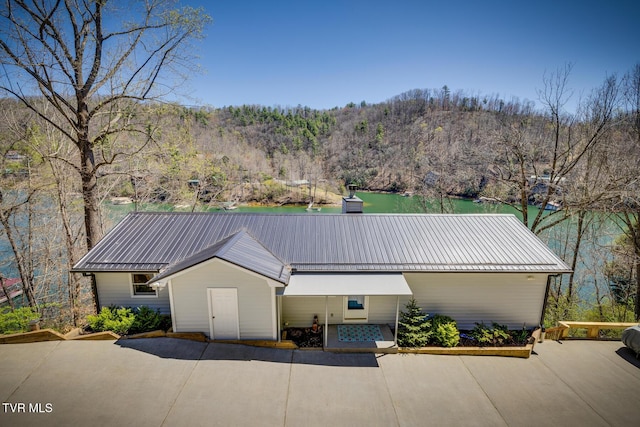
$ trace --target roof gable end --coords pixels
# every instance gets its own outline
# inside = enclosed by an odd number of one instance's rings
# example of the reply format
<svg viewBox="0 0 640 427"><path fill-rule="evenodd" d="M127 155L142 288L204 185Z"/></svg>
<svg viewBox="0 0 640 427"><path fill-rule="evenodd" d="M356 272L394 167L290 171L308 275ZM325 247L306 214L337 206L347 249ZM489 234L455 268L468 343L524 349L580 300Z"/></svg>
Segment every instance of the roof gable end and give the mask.
<svg viewBox="0 0 640 427"><path fill-rule="evenodd" d="M242 230L209 246L190 256L174 263L161 270L152 280L154 282L164 280L178 273L214 258L218 258L283 283L287 282L289 275L286 265L254 238L246 230Z"/></svg>

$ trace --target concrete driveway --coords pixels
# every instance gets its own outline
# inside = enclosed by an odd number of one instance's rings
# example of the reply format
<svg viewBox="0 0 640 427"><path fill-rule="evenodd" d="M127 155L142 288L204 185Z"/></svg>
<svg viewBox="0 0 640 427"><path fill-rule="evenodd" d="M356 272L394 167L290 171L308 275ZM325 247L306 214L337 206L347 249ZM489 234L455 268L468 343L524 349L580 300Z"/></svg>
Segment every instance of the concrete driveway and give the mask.
<svg viewBox="0 0 640 427"><path fill-rule="evenodd" d="M539 343L530 359L467 356L343 354L258 348L235 345L194 342L167 338L118 341L67 341L0 345L0 426L42 425L243 426L395 426L471 426L556 426L560 425L601 426L635 426L640 416L640 364L633 354L617 342L572 341Z"/></svg>

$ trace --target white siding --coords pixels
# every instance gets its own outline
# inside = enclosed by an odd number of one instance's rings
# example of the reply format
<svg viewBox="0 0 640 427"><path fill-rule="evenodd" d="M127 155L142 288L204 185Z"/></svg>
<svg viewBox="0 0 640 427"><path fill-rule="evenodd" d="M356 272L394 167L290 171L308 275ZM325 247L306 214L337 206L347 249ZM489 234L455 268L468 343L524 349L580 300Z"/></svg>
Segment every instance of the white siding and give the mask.
<svg viewBox="0 0 640 427"><path fill-rule="evenodd" d="M369 306L370 304L368 323L395 325L397 302L397 296L371 296L369 299ZM402 304L399 309L402 309ZM401 305L402 303L402 296L401 298Z"/></svg>
<svg viewBox="0 0 640 427"><path fill-rule="evenodd" d="M184 274L180 274L171 279L174 309L174 323L176 332L202 332L209 336L210 330L209 313L206 288L238 288L238 294L240 339L276 339L277 332L273 327L273 314L276 310L273 306L272 293L266 279L242 270L219 260L215 259L191 270L187 270Z"/></svg>
<svg viewBox="0 0 640 427"><path fill-rule="evenodd" d="M547 275L543 274L481 273L405 273L405 277L419 306L429 314L443 314L455 318L460 329L470 329L475 326L475 322L489 324L495 322L506 325L510 328L532 327L539 325L545 294ZM401 301L401 311L408 299L404 297Z"/></svg>
<svg viewBox="0 0 640 427"><path fill-rule="evenodd" d="M320 324L325 324L325 297L283 297L282 308L282 321L293 327L307 327L311 325L313 320L313 315L318 315ZM369 302L368 323L391 324L395 324L396 302L396 296L369 296ZM329 296L328 301L329 324L338 324L343 323L344 296Z"/></svg>
<svg viewBox="0 0 640 427"><path fill-rule="evenodd" d="M159 290L157 297L132 297L131 280L131 274L127 273L95 273L98 292L98 296L101 307L108 307L112 305L119 306L130 307L147 306L153 309L159 309L162 314L170 314L170 308L169 293L167 288Z"/></svg>
<svg viewBox="0 0 640 427"><path fill-rule="evenodd" d="M314 315L317 315L320 324L325 324L325 297L283 297L282 304L282 321L292 327L308 327L312 325ZM342 323L343 315L343 297L328 297L329 324L337 324Z"/></svg>

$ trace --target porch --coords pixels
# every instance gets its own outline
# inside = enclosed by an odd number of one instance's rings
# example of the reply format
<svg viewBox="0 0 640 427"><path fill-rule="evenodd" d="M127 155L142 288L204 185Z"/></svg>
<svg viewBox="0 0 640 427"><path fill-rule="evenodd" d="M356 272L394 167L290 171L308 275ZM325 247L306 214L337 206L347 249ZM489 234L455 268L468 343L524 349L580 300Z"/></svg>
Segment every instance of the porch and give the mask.
<svg viewBox="0 0 640 427"><path fill-rule="evenodd" d="M394 349L389 352L395 352L395 338L391 328L397 329L401 297L411 296L412 292L402 274L359 273L341 274L296 274L292 275L287 286L276 291L278 320L277 324L287 326L291 324L298 326L313 319L326 332L323 337L323 349L333 351L367 351L384 352L383 349ZM356 340L339 339L339 328L358 325L379 327L380 339Z"/></svg>
<svg viewBox="0 0 640 427"><path fill-rule="evenodd" d="M352 352L393 353L397 353L398 349L394 342L394 335L389 325L385 324L373 325L369 324L365 326L378 326L383 340L359 340L355 338L349 341L340 339L338 328L346 326L359 326L357 325L346 325L332 324L328 326L324 350L334 352Z"/></svg>

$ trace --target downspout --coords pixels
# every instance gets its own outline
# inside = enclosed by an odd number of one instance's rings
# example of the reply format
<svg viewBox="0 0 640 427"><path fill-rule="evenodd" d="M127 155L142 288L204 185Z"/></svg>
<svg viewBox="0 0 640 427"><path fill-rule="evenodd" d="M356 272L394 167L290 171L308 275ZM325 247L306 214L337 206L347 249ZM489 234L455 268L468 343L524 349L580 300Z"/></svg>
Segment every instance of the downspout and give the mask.
<svg viewBox="0 0 640 427"><path fill-rule="evenodd" d="M560 274L556 274L554 275L548 275L547 278L546 288L545 293L539 326L542 328L544 327L544 319L547 305L548 297L550 290L550 282L552 277L557 277L562 275Z"/></svg>
<svg viewBox="0 0 640 427"><path fill-rule="evenodd" d="M85 272L82 272L82 275L86 277L90 277L91 287L93 295L93 301L95 305L96 313L99 313L101 309L98 293L97 284L96 278L94 273L90 272L89 273Z"/></svg>

